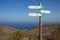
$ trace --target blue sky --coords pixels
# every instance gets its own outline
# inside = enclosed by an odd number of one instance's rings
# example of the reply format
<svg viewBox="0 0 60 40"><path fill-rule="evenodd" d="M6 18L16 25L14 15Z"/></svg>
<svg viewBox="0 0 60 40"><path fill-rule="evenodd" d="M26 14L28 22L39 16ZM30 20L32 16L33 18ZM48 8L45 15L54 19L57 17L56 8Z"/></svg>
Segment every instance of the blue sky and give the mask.
<svg viewBox="0 0 60 40"><path fill-rule="evenodd" d="M40 1L44 6L44 9L49 10L51 10L51 14L46 14L43 18L43 22L49 22L56 23L54 22L60 23L60 0L0 0L0 22L38 22L39 21L39 17L30 17L26 14L33 12L36 12L37 14L38 10L36 10L28 9L28 6L31 5L39 5Z"/></svg>

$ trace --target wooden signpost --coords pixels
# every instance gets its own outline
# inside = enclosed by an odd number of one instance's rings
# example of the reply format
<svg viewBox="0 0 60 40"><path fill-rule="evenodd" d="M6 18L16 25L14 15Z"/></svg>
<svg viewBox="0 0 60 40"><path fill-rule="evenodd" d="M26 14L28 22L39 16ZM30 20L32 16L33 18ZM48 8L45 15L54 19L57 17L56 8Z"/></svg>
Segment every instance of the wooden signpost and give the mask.
<svg viewBox="0 0 60 40"><path fill-rule="evenodd" d="M44 16L44 12L46 14L50 14L51 12L52 11L44 10L43 9L42 3L40 3L39 6L28 6L29 9L38 9L39 12L37 13L29 13L28 16L39 16L39 40L43 40L42 35L42 16Z"/></svg>

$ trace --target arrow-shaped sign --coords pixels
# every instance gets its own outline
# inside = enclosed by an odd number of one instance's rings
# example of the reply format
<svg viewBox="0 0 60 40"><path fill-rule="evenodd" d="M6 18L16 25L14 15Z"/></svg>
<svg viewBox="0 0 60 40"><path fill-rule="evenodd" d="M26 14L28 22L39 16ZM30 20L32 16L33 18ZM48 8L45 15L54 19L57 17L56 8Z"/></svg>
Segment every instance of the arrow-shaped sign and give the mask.
<svg viewBox="0 0 60 40"><path fill-rule="evenodd" d="M41 9L43 7L37 6L28 6L29 9Z"/></svg>
<svg viewBox="0 0 60 40"><path fill-rule="evenodd" d="M28 6L29 9L38 9L39 13L30 13L27 15L32 16L45 16L45 14L50 14L51 12L52 11L44 10L43 11L44 6L40 3L40 6Z"/></svg>
<svg viewBox="0 0 60 40"><path fill-rule="evenodd" d="M28 16L43 16L41 14L37 13L29 13Z"/></svg>
<svg viewBox="0 0 60 40"><path fill-rule="evenodd" d="M50 14L51 12L52 11L44 10L40 10L41 14L42 13Z"/></svg>

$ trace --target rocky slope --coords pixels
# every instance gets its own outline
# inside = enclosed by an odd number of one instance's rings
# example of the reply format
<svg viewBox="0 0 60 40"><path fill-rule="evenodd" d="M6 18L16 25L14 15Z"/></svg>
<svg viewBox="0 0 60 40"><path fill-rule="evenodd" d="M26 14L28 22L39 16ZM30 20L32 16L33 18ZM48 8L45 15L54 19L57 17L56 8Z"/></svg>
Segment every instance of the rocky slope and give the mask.
<svg viewBox="0 0 60 40"><path fill-rule="evenodd" d="M51 33L53 33L57 27L60 27L59 23L58 25L57 24L53 24L53 25L45 25L43 26L43 32L42 33L43 33L43 38L44 40L49 40L50 39L49 36L51 36ZM17 30L18 29L12 28L13 27L5 26L5 25L0 25L0 40L5 40L8 36L9 34L10 33ZM31 30L20 30L20 31L23 31L23 33L25 33L25 35L30 35L31 37L34 37L39 39L39 28L38 27L32 28ZM54 35L52 34L52 35ZM49 38L49 39L48 39Z"/></svg>
<svg viewBox="0 0 60 40"><path fill-rule="evenodd" d="M57 24L53 24L51 25L44 25L42 30L43 30L42 34L43 32L43 36L44 40L48 40L47 39L51 34L54 30L55 31L56 28L59 27L60 27L59 23L57 26ZM29 34L34 35L37 37L39 37L39 28L37 27L38 28L33 28L33 29L28 31Z"/></svg>
<svg viewBox="0 0 60 40"><path fill-rule="evenodd" d="M15 30L17 29L15 29L4 25L0 25L0 40L5 40L9 33L10 33Z"/></svg>

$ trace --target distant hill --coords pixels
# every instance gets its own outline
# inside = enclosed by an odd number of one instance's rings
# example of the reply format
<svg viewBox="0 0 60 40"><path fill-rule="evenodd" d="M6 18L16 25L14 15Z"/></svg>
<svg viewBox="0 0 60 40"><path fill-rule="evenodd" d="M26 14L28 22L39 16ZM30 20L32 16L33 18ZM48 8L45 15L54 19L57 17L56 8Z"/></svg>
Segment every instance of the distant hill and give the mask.
<svg viewBox="0 0 60 40"><path fill-rule="evenodd" d="M5 40L9 33L10 33L15 30L17 29L7 26L3 25L0 25L0 40Z"/></svg>

